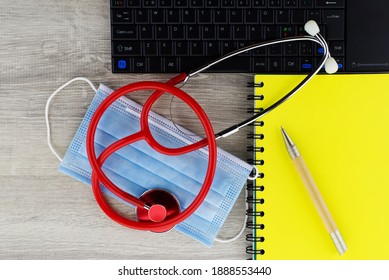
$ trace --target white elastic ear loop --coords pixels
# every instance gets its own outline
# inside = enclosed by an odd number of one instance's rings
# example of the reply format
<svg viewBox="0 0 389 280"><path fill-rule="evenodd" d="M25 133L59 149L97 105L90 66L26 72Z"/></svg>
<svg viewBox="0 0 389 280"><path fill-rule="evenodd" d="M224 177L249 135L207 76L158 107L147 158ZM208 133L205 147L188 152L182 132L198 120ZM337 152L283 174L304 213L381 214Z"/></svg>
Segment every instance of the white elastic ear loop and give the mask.
<svg viewBox="0 0 389 280"><path fill-rule="evenodd" d="M249 203L245 202L245 217L241 230L234 236L230 238L224 239L216 237L215 240L216 241L220 243L229 243L237 240L243 233L246 228L247 220L247 216L248 204ZM246 198L248 193L246 189L245 194L245 196Z"/></svg>
<svg viewBox="0 0 389 280"><path fill-rule="evenodd" d="M215 240L216 241L220 243L229 243L234 241L238 239L243 233L246 227L247 222L248 218L247 214L248 208L248 204L246 200L245 202L245 217L242 228L241 229L236 235L230 238L224 239L216 237ZM259 173L257 168L254 166L252 167L254 167L256 171L256 175L254 176L250 176L249 175L248 180L254 180L258 177ZM247 188L246 187L245 194L245 198L247 198L248 194Z"/></svg>
<svg viewBox="0 0 389 280"><path fill-rule="evenodd" d="M81 77L77 77L75 78L70 80L61 86L51 94L47 101L45 109L45 118L47 130L47 142L50 149L53 154L57 157L59 161L60 161L64 160L62 158L57 152L52 145L51 138L51 133L49 119L49 110L50 104L52 100L59 92L72 83L76 81L83 81L89 84L92 89L96 92L97 92L97 90L91 82L91 81L85 78Z"/></svg>

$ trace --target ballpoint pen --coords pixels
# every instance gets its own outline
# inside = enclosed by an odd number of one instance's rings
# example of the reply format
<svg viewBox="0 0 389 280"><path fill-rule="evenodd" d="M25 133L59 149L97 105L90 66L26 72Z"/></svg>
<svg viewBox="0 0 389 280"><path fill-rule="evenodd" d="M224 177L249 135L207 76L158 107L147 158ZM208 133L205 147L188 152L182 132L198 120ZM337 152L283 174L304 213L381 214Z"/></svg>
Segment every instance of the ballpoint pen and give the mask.
<svg viewBox="0 0 389 280"><path fill-rule="evenodd" d="M281 126L282 135L288 152L308 192L310 197L314 204L325 226L331 237L334 244L340 255L342 255L346 251L347 247L327 207L312 177L301 155L296 146L291 139L287 134Z"/></svg>

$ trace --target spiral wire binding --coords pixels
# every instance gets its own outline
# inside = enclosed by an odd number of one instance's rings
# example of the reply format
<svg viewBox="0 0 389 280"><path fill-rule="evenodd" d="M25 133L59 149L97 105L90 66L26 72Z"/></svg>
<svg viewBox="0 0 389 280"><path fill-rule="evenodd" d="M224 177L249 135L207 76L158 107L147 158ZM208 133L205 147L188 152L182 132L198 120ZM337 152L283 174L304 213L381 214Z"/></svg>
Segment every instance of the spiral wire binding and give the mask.
<svg viewBox="0 0 389 280"><path fill-rule="evenodd" d="M264 236L260 236L259 231L264 229L265 225L256 221L258 217L262 217L266 214L258 208L265 202L263 198L258 197L258 193L263 192L266 188L258 182L264 177L264 174L260 172L258 178L254 181L248 182L247 187L246 185L248 195L246 198L246 202L249 206L246 212L248 219L246 225L246 227L252 230L252 233L246 235L246 240L252 244L246 247L246 253L250 255L250 259L255 259L255 255L261 255L265 254L264 249L260 248L260 244L264 242L265 240ZM254 132L247 134L247 138L253 140L253 145L247 147L247 151L253 152L253 159L248 160L249 164L255 165L259 168L265 164L264 159L257 158L259 154L264 153L264 147L256 145L256 141L264 139L264 135L260 133L255 133L255 128L264 126L264 121L258 120L252 124ZM261 94L253 94L248 96L247 95L247 100L258 101L262 101L265 97ZM252 88L262 88L265 86L263 82L256 83L251 82L246 85ZM264 108L254 108L248 108L246 112L254 114L261 112Z"/></svg>

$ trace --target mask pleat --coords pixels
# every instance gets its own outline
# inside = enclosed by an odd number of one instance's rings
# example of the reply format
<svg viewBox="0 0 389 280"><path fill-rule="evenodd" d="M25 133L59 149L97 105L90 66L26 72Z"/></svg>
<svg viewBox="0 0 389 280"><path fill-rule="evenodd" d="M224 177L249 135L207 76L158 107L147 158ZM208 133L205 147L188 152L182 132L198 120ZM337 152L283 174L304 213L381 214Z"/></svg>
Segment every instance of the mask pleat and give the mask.
<svg viewBox="0 0 389 280"><path fill-rule="evenodd" d="M208 152L206 148L179 156L166 156L155 151L144 141L139 141L119 150L108 158L103 166L103 170L113 183L125 191L137 197L149 189L164 189L175 195L179 201L182 209L187 208L199 191L203 183L208 163ZM207 246L211 246L241 191L251 170L251 166L218 148L216 173L210 190L205 200L193 215L175 227L179 231L199 241ZM121 98L114 102L104 114L99 123L95 139L95 147L98 156L106 147L122 138L140 131L139 116L142 106L126 98ZM60 171L90 185L91 181L91 168L88 160L85 146L86 136L90 121L96 109L111 91L107 87L101 86L83 120L60 166ZM153 135L160 144L170 148L176 148L198 141L199 137L195 137L181 132L169 121L150 111L149 118L149 125Z"/></svg>

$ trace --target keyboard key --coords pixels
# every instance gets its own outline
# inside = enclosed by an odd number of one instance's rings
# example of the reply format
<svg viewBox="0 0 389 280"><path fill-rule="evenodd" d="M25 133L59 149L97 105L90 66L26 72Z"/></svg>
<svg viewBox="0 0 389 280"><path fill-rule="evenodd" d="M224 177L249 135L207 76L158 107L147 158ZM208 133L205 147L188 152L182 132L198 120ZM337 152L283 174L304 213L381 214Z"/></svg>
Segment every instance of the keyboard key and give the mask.
<svg viewBox="0 0 389 280"><path fill-rule="evenodd" d="M298 0L284 0L284 8L297 8L298 6Z"/></svg>
<svg viewBox="0 0 389 280"><path fill-rule="evenodd" d="M238 0L237 3L237 8L250 8L251 6L251 1L249 0Z"/></svg>
<svg viewBox="0 0 389 280"><path fill-rule="evenodd" d="M221 54L224 55L229 53L235 50L235 45L233 41L226 41L221 43Z"/></svg>
<svg viewBox="0 0 389 280"><path fill-rule="evenodd" d="M242 10L235 10L235 9L230 11L230 23L235 24L239 24L243 23L243 14Z"/></svg>
<svg viewBox="0 0 389 280"><path fill-rule="evenodd" d="M187 39L190 40L199 40L200 38L200 27L197 25L189 25L191 26L187 26Z"/></svg>
<svg viewBox="0 0 389 280"><path fill-rule="evenodd" d="M169 26L160 25L155 28L155 35L156 39L162 40L171 38L169 36Z"/></svg>
<svg viewBox="0 0 389 280"><path fill-rule="evenodd" d="M118 68L121 69L126 69L127 65L127 64L126 60L122 59L120 59L117 64Z"/></svg>
<svg viewBox="0 0 389 280"><path fill-rule="evenodd" d="M212 40L216 38L216 30L214 25L204 25L206 26L202 26L202 38L208 40Z"/></svg>
<svg viewBox="0 0 389 280"><path fill-rule="evenodd" d="M160 42L160 54L163 56L172 56L173 54L173 43L170 41L166 41L164 42Z"/></svg>
<svg viewBox="0 0 389 280"><path fill-rule="evenodd" d="M123 7L124 9L125 5L125 0L112 0L111 2L111 6L114 7Z"/></svg>
<svg viewBox="0 0 389 280"><path fill-rule="evenodd" d="M142 52L141 51L141 43L136 41L117 41L113 43L113 47L114 55L123 55L140 56Z"/></svg>
<svg viewBox="0 0 389 280"><path fill-rule="evenodd" d="M198 12L198 22L201 23L212 23L212 12L211 10L201 9Z"/></svg>
<svg viewBox="0 0 389 280"><path fill-rule="evenodd" d="M188 55L189 53L189 46L187 41L178 41L173 43L174 47L175 45L175 55L180 56L184 55Z"/></svg>
<svg viewBox="0 0 389 280"><path fill-rule="evenodd" d="M167 13L167 23L179 23L180 21L180 14L179 10L168 10Z"/></svg>
<svg viewBox="0 0 389 280"><path fill-rule="evenodd" d="M326 24L327 28L326 39L329 40L343 40L344 38L344 32L345 20L344 11L342 10L324 10L322 16L322 24Z"/></svg>
<svg viewBox="0 0 389 280"><path fill-rule="evenodd" d="M300 70L303 71L307 72L311 71L314 66L313 63L313 59L309 57L310 58L300 58Z"/></svg>
<svg viewBox="0 0 389 280"><path fill-rule="evenodd" d="M288 10L278 10L276 13L276 23L278 24L282 24L289 23L290 21L290 15Z"/></svg>
<svg viewBox="0 0 389 280"><path fill-rule="evenodd" d="M258 10L251 9L253 10L246 10L245 13L245 22L249 24L259 24L259 15Z"/></svg>
<svg viewBox="0 0 389 280"><path fill-rule="evenodd" d="M196 23L196 10L192 9L185 9L187 10L183 10L183 23L187 23L192 24Z"/></svg>
<svg viewBox="0 0 389 280"><path fill-rule="evenodd" d="M256 72L266 72L268 67L267 68L266 58L260 57L256 57L252 59L253 67L253 71Z"/></svg>
<svg viewBox="0 0 389 280"><path fill-rule="evenodd" d="M190 6L193 7L200 8L198 7L203 7L204 5L204 0L190 0Z"/></svg>
<svg viewBox="0 0 389 280"><path fill-rule="evenodd" d="M281 25L280 30L281 37L288 37L295 36L296 34L296 28L293 26L282 26Z"/></svg>
<svg viewBox="0 0 389 280"><path fill-rule="evenodd" d="M338 71L340 72L344 71L344 58L342 57L335 57L335 59L338 64Z"/></svg>
<svg viewBox="0 0 389 280"><path fill-rule="evenodd" d="M274 22L274 10L270 10L266 9L267 10L261 10L260 15L260 23L263 24L273 24Z"/></svg>
<svg viewBox="0 0 389 280"><path fill-rule="evenodd" d="M309 10L311 11L307 11L307 12L306 20L309 21L307 20L312 20L316 21L317 24L321 24L321 11L317 10Z"/></svg>
<svg viewBox="0 0 389 280"><path fill-rule="evenodd" d="M157 7L157 1L155 0L144 0L143 3L143 7L149 8L156 7Z"/></svg>
<svg viewBox="0 0 389 280"><path fill-rule="evenodd" d="M210 62L210 60L206 58L196 57L183 57L179 60L181 60L181 64L182 66L181 71L187 72L191 72L190 71L198 68Z"/></svg>
<svg viewBox="0 0 389 280"><path fill-rule="evenodd" d="M204 56L205 54L204 43L202 42L197 42L195 41L190 43L191 51L191 55L200 56Z"/></svg>
<svg viewBox="0 0 389 280"><path fill-rule="evenodd" d="M342 41L332 41L331 43L330 41L329 47L331 55L336 56L343 56L345 52L344 47L344 42Z"/></svg>
<svg viewBox="0 0 389 280"><path fill-rule="evenodd" d="M266 26L264 29L264 34L265 40L271 40L279 38L279 33L278 35L279 29L279 27L275 25L270 25L272 26Z"/></svg>
<svg viewBox="0 0 389 280"><path fill-rule="evenodd" d="M217 41L209 41L205 43L205 46L206 54L211 57L215 56L219 56L220 54L219 46L219 42Z"/></svg>
<svg viewBox="0 0 389 280"><path fill-rule="evenodd" d="M185 35L184 26L182 25L173 25L171 28L171 38L174 40L181 39L185 39Z"/></svg>
<svg viewBox="0 0 389 280"><path fill-rule="evenodd" d="M282 71L283 67L282 62L282 58L280 57L276 57L272 58L268 58L268 70L272 72L278 72Z"/></svg>
<svg viewBox="0 0 389 280"><path fill-rule="evenodd" d="M140 10L140 9L135 11L135 22L138 23L148 23L149 21L149 11L147 10Z"/></svg>
<svg viewBox="0 0 389 280"><path fill-rule="evenodd" d="M302 56L309 56L313 55L314 51L313 50L313 46L312 42L300 42L299 47L299 54Z"/></svg>
<svg viewBox="0 0 389 280"><path fill-rule="evenodd" d="M165 15L163 10L159 9L155 10L152 10L151 13L151 22L154 23L164 23L165 19Z"/></svg>
<svg viewBox="0 0 389 280"><path fill-rule="evenodd" d="M158 45L156 41L147 41L143 43L144 45L144 54L147 56L157 56L158 54Z"/></svg>
<svg viewBox="0 0 389 280"><path fill-rule="evenodd" d="M253 8L262 8L266 7L266 0L254 0L253 3Z"/></svg>
<svg viewBox="0 0 389 280"><path fill-rule="evenodd" d="M188 7L188 0L175 0L174 2L174 6L177 7L181 8L186 7Z"/></svg>
<svg viewBox="0 0 389 280"><path fill-rule="evenodd" d="M231 8L235 7L235 0L222 0L222 7L226 7Z"/></svg>
<svg viewBox="0 0 389 280"><path fill-rule="evenodd" d="M329 9L336 8L344 8L345 6L344 0L330 0L332 1L324 0L315 0L315 4L316 8L331 8Z"/></svg>
<svg viewBox="0 0 389 280"><path fill-rule="evenodd" d="M215 7L219 7L219 0L205 0L206 7L212 7L210 8Z"/></svg>
<svg viewBox="0 0 389 280"><path fill-rule="evenodd" d="M218 38L222 40L227 40L231 39L231 30L230 26L225 25L221 25L217 27L218 34Z"/></svg>
<svg viewBox="0 0 389 280"><path fill-rule="evenodd" d="M299 0L300 4L299 2L299 7L302 8L313 8L313 0Z"/></svg>
<svg viewBox="0 0 389 280"><path fill-rule="evenodd" d="M133 17L132 10L126 9L113 9L112 12L112 22L115 23L132 23L133 19Z"/></svg>
<svg viewBox="0 0 389 280"><path fill-rule="evenodd" d="M269 6L269 8L280 8L282 5L282 1L280 0L270 0L268 4Z"/></svg>
<svg viewBox="0 0 389 280"><path fill-rule="evenodd" d="M287 56L298 56L299 52L299 46L297 42L287 42L289 43L285 43L284 48L284 55Z"/></svg>
<svg viewBox="0 0 389 280"><path fill-rule="evenodd" d="M173 6L173 0L159 0L159 7L166 8L168 8Z"/></svg>
<svg viewBox="0 0 389 280"><path fill-rule="evenodd" d="M144 26L139 26L139 30L140 38L143 39L153 39L153 29L151 25L142 25Z"/></svg>
<svg viewBox="0 0 389 280"><path fill-rule="evenodd" d="M241 49L246 47L250 45L251 45L251 43L247 41L241 41L239 42L235 42L235 50ZM250 56L251 54L251 52L249 51L245 51L247 52L244 52L238 55L241 56Z"/></svg>
<svg viewBox="0 0 389 280"><path fill-rule="evenodd" d="M134 58L133 63L133 67L135 72L140 72L138 73L146 72L146 59L143 57L136 57L138 58Z"/></svg>
<svg viewBox="0 0 389 280"><path fill-rule="evenodd" d="M140 7L141 7L141 1L139 0L127 0L127 6L131 8Z"/></svg>
<svg viewBox="0 0 389 280"><path fill-rule="evenodd" d="M299 71L299 67L298 58L296 57L286 57L288 58L284 58L284 68L286 72L295 72Z"/></svg>
<svg viewBox="0 0 389 280"><path fill-rule="evenodd" d="M324 48L318 45L317 44L315 51L315 55L318 56L322 56L324 53Z"/></svg>
<svg viewBox="0 0 389 280"><path fill-rule="evenodd" d="M268 48L267 52L268 50L268 55L271 56L281 56L282 54L282 45L280 44L274 44L276 45L272 45L267 47Z"/></svg>
<svg viewBox="0 0 389 280"><path fill-rule="evenodd" d="M227 12L226 10L216 9L218 10L214 10L214 22L217 24L226 24L227 22Z"/></svg>
<svg viewBox="0 0 389 280"><path fill-rule="evenodd" d="M232 70L238 72L245 71L242 69L250 69L251 71L251 58L249 57L236 56L231 58L230 58L218 64L217 64L210 69L210 71L213 71L230 72L232 68Z"/></svg>
<svg viewBox="0 0 389 280"><path fill-rule="evenodd" d="M255 41L260 41L264 39L263 36L262 32L262 28L260 26L256 25L249 27L249 39Z"/></svg>
<svg viewBox="0 0 389 280"><path fill-rule="evenodd" d="M158 57L152 57L154 58L149 58L149 72L152 73L160 73L164 71L163 66L163 59L162 59Z"/></svg>
<svg viewBox="0 0 389 280"><path fill-rule="evenodd" d="M180 63L178 58L172 57L170 58L165 58L164 60L164 64L165 72L173 73L176 72L180 72Z"/></svg>
<svg viewBox="0 0 389 280"><path fill-rule="evenodd" d="M257 48L252 51L254 57L255 56L266 56L267 54L267 48L265 47L259 47Z"/></svg>
<svg viewBox="0 0 389 280"><path fill-rule="evenodd" d="M112 68L113 72L124 72L131 71L131 68L130 59L126 58L121 58L121 57L119 58L114 58L113 61L112 65L113 69Z"/></svg>
<svg viewBox="0 0 389 280"><path fill-rule="evenodd" d="M304 10L292 10L291 15L291 24L304 24L305 22L305 17Z"/></svg>
<svg viewBox="0 0 389 280"><path fill-rule="evenodd" d="M246 26L237 25L233 27L233 36L235 40L243 40L247 38L247 31Z"/></svg>
<svg viewBox="0 0 389 280"><path fill-rule="evenodd" d="M112 31L112 35L113 39L137 39L137 28L135 25L117 24L118 25L114 25Z"/></svg>

